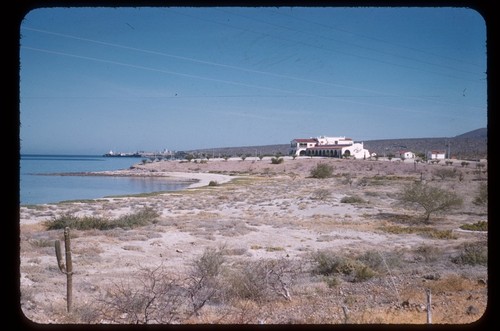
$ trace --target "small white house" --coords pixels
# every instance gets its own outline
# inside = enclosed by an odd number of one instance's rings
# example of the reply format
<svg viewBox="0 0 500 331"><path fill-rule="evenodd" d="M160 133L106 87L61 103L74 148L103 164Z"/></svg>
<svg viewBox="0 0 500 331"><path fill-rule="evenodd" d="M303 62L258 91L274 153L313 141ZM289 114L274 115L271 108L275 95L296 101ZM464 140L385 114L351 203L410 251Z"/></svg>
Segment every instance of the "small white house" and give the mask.
<svg viewBox="0 0 500 331"><path fill-rule="evenodd" d="M400 158L403 159L414 159L416 157L414 152L408 151L399 151L397 152L396 152L395 156Z"/></svg>
<svg viewBox="0 0 500 331"><path fill-rule="evenodd" d="M428 152L428 159L431 160L444 160L446 157L446 152L441 150L433 150Z"/></svg>

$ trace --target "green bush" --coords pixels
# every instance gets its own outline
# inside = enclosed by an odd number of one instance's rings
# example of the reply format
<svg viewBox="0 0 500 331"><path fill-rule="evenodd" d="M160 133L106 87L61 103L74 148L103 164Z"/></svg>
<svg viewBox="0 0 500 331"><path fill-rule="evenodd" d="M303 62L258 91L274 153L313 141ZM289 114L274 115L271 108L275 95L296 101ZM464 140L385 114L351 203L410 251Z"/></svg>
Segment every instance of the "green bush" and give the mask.
<svg viewBox="0 0 500 331"><path fill-rule="evenodd" d="M430 238L437 239L442 239L446 240L451 239L457 239L457 237L453 232L451 229L445 230L433 229L429 229L424 231L423 232L424 235Z"/></svg>
<svg viewBox="0 0 500 331"><path fill-rule="evenodd" d="M487 231L488 229L488 223L485 221L478 221L478 222L471 224L465 224L461 226L459 227L464 230L477 231Z"/></svg>
<svg viewBox="0 0 500 331"><path fill-rule="evenodd" d="M275 157L271 158L271 163L274 164L280 164L284 162L284 159L281 157Z"/></svg>
<svg viewBox="0 0 500 331"><path fill-rule="evenodd" d="M315 168L312 169L310 173L311 177L321 179L325 178L329 178L333 176L333 166L323 163L318 163Z"/></svg>
<svg viewBox="0 0 500 331"><path fill-rule="evenodd" d="M144 208L144 209L135 213L122 216L116 219L110 219L98 217L93 217L89 216L79 217L67 214L45 222L44 224L47 230L52 230L63 229L67 227L78 230L89 230L93 229L102 230L107 230L115 228L133 228L146 225L153 222L160 215L151 208Z"/></svg>

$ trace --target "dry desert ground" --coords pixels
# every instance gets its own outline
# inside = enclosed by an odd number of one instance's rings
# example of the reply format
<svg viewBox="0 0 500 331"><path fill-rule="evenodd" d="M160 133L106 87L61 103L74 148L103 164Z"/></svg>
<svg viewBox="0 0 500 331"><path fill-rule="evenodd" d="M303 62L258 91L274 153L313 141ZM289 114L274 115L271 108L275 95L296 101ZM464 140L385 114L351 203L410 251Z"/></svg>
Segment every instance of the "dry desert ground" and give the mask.
<svg viewBox="0 0 500 331"><path fill-rule="evenodd" d="M488 303L488 270L484 258L487 251L487 231L466 230L463 226L488 221L487 203L476 203L481 186L487 182L487 166L477 167L473 161L465 167L461 162L431 164L381 160L344 160L328 158L285 158L280 164L273 164L270 159L219 159L184 161L163 161L139 164L130 169L104 174L109 175L170 176L198 179L191 187L182 191L27 206L20 206L20 305L26 320L39 324L165 324L344 324L470 324L481 320ZM143 212L152 218L141 226L118 227L107 229L70 229L72 266L71 309L67 311L67 277L58 267L54 246L56 239L61 241L64 256L64 229L47 229L49 223L68 218L80 220L114 220ZM401 190L416 182L456 193L464 203L442 213L432 213L428 221L423 220L421 207L400 204ZM312 178L312 172L319 164L330 166L334 174L327 178Z"/></svg>

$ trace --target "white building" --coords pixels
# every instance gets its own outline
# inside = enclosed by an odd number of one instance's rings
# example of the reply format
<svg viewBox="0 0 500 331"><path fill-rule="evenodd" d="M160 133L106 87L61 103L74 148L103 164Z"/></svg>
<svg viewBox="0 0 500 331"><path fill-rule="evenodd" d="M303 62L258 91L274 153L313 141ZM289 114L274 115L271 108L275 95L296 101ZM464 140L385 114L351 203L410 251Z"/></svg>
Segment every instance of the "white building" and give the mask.
<svg viewBox="0 0 500 331"><path fill-rule="evenodd" d="M416 157L415 153L414 153L410 151L398 151L395 156L402 159L414 159Z"/></svg>
<svg viewBox="0 0 500 331"><path fill-rule="evenodd" d="M446 158L446 153L445 151L437 150L433 150L428 152L428 159L431 160L442 160Z"/></svg>
<svg viewBox="0 0 500 331"><path fill-rule="evenodd" d="M336 157L340 158L344 156L347 157L352 157L359 159L369 158L370 154L368 150L364 148L363 143L355 143L351 138L341 137L329 137L321 136L314 138L299 138L291 141L289 154L297 156L319 156Z"/></svg>

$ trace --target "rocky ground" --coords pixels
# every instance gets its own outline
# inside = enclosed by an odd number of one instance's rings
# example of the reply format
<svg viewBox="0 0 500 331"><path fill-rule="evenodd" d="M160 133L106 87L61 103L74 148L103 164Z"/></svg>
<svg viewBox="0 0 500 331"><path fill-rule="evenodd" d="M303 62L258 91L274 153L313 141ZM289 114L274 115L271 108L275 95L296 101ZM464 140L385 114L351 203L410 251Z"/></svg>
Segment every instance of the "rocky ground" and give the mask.
<svg viewBox="0 0 500 331"><path fill-rule="evenodd" d="M430 316L433 324L468 324L481 320L488 303L488 266L463 258L487 249L487 232L462 230L460 226L488 220L487 207L473 203L481 184L487 177L487 166L463 165L459 162L430 164L381 160L348 160L313 158L284 158L281 164L273 164L270 159L236 159L225 160L163 161L136 165L132 170L104 173L110 175L170 176L198 179L197 183L184 191L20 207L20 244L21 310L28 320L39 324L94 323L269 324L299 323L304 324L386 324L426 324L428 319L427 294L431 294ZM146 209L157 212L156 221L140 227L103 230L70 230L73 267L73 294L72 311L68 314L66 302L66 276L59 271L54 250L54 240L64 241L63 230L47 230L45 222L66 216L114 219ZM420 209L403 206L397 202L401 189L417 180L457 193L465 203L445 213L432 214L430 222L423 222ZM334 257L344 269L328 274L318 272L321 262L320 256ZM311 178L311 172L321 162L334 168L333 177L324 179ZM194 266L221 267L202 276ZM439 169L454 169L455 174L441 178ZM221 258L220 265L208 258Z"/></svg>

